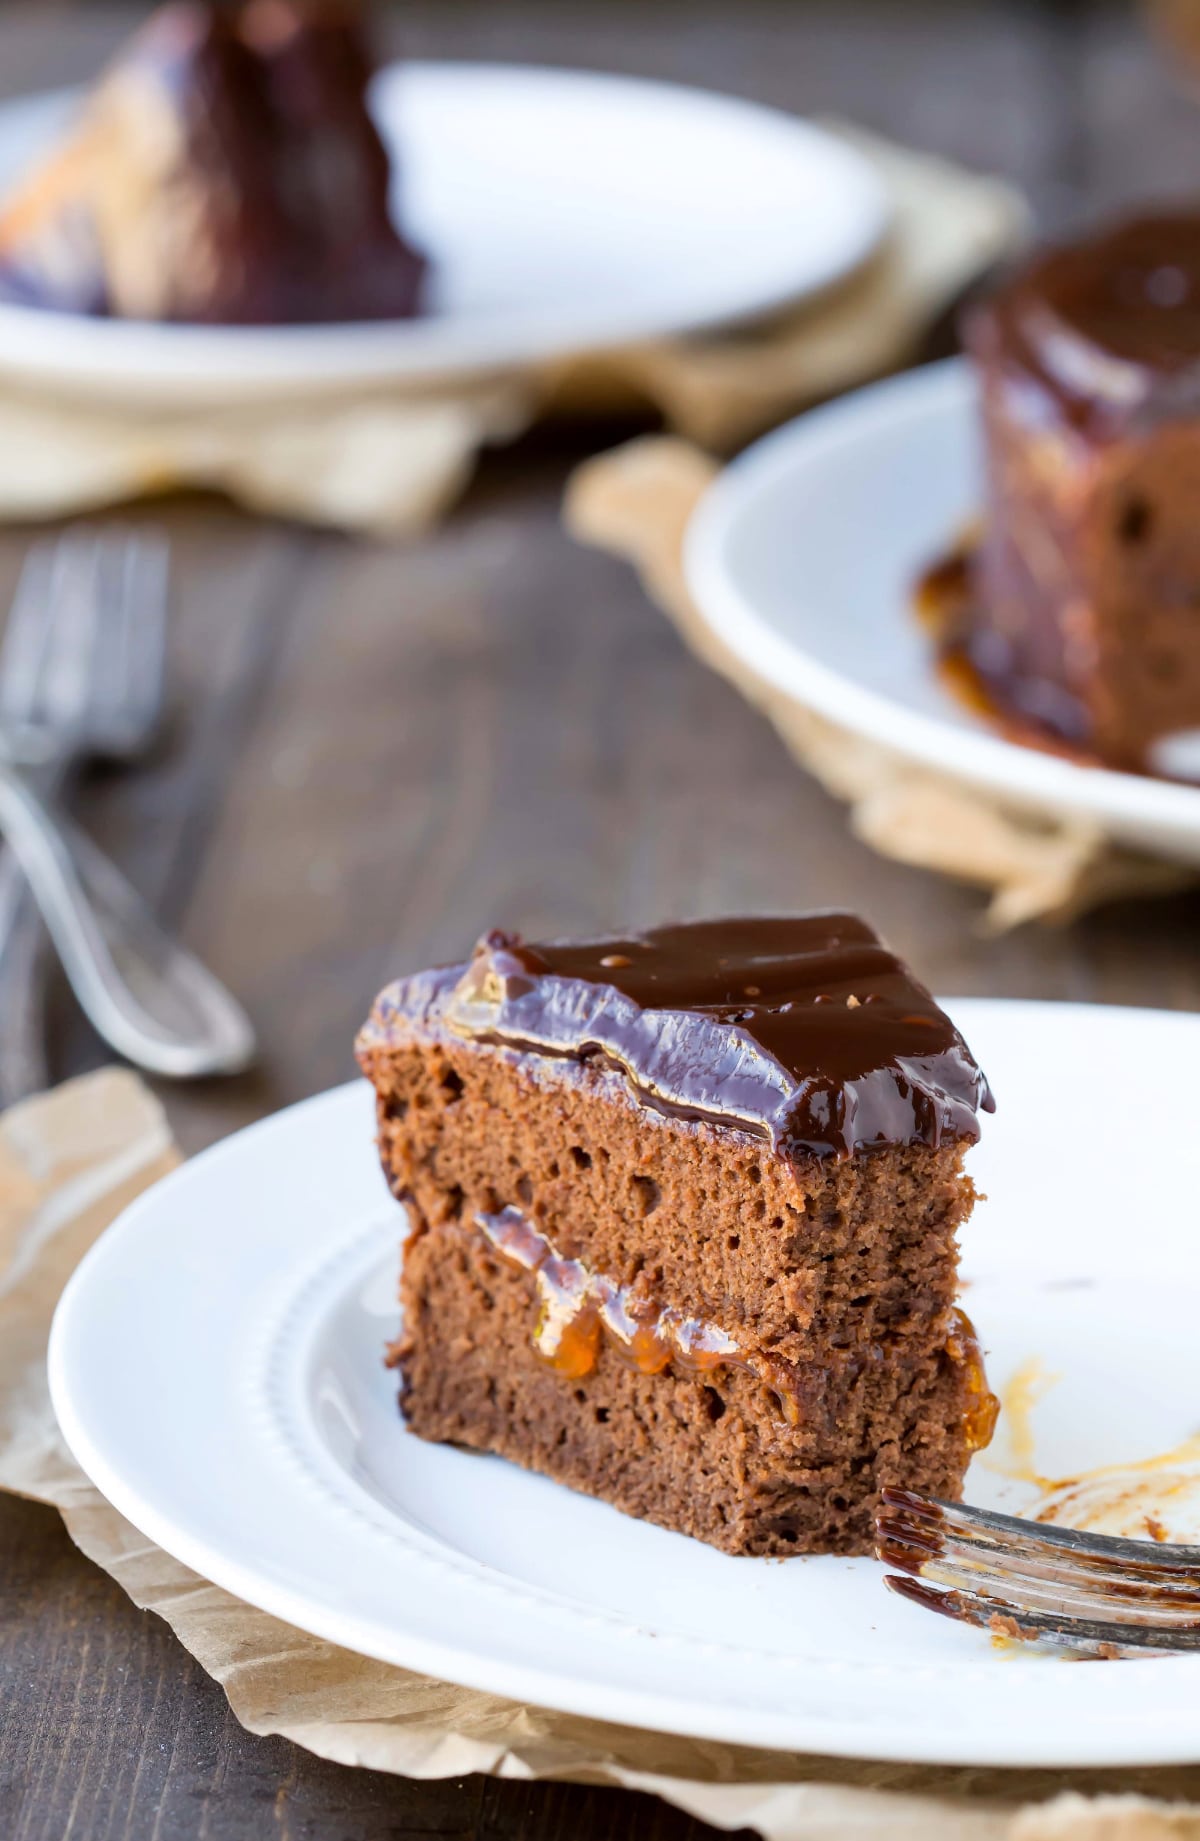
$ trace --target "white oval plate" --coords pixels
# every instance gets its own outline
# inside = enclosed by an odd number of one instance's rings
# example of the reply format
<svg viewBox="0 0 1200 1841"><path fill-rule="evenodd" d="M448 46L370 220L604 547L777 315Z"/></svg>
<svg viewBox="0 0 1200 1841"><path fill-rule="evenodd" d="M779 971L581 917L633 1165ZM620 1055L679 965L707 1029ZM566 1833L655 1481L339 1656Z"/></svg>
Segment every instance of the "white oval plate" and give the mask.
<svg viewBox="0 0 1200 1841"><path fill-rule="evenodd" d="M1004 796L1017 805L1055 817L1100 821L1117 839L1200 864L1200 787L1089 767L1004 739L971 714L942 687L932 663L929 641L913 617L910 592L920 569L938 556L982 504L982 464L973 381L963 361L952 360L867 388L804 416L752 446L726 469L698 505L687 532L685 562L691 594L711 627L761 678L832 721L904 756Z"/></svg>
<svg viewBox="0 0 1200 1841"><path fill-rule="evenodd" d="M99 1488L141 1531L206 1577L282 1619L353 1650L474 1687L581 1714L725 1741L855 1756L1020 1765L1146 1763L1200 1759L1200 1657L1082 1665L996 1653L985 1638L891 1597L873 1559L737 1560L637 1521L500 1460L424 1444L404 1431L380 1350L396 1329L395 1269L401 1218L374 1165L371 1093L359 1083L321 1096L240 1133L160 1182L108 1231L71 1280L54 1321L49 1364L54 1403L70 1448ZM1033 1355L1064 1376L1037 1414L1037 1456L1055 1475L1170 1449L1197 1426L1195 1325L1200 1315L1200 1137L1194 1121L1200 1018L1122 1009L966 1001L951 1006L996 1086L1000 1110L973 1157L973 1175L989 1196L965 1238L969 1306L989 1350L994 1384ZM972 1500L1018 1507L1021 1490L975 1462L968 1483Z"/></svg>
<svg viewBox="0 0 1200 1841"><path fill-rule="evenodd" d="M778 307L837 281L872 252L887 225L888 207L881 183L862 156L816 127L761 106L680 86L581 72L508 66L407 62L379 73L374 92L374 112L399 161L399 217L433 262L429 313L414 320L311 328L206 328L118 322L0 304L0 366L81 389L134 391L172 400L316 387L368 379L419 379L486 370L738 320ZM0 192L62 130L76 99L59 93L0 104Z"/></svg>

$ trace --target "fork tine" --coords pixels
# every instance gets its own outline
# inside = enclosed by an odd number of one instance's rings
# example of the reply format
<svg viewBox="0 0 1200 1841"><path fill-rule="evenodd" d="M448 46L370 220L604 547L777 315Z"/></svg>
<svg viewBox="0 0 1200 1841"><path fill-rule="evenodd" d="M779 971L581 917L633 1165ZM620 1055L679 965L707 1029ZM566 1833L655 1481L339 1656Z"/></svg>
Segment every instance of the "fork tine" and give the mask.
<svg viewBox="0 0 1200 1841"><path fill-rule="evenodd" d="M1119 1557L1084 1555L1031 1531L1000 1541L963 1518L957 1525L884 1505L877 1518L877 1550L881 1558L911 1574L973 1589L988 1588L1061 1609L1068 1603L1082 1614L1117 1615L1122 1606L1126 1615L1152 1618L1200 1616L1200 1568L1172 1566L1157 1567L1139 1557L1130 1563Z"/></svg>
<svg viewBox="0 0 1200 1841"><path fill-rule="evenodd" d="M1062 1584L1082 1593L1126 1598L1133 1602L1171 1602L1196 1608L1200 1613L1200 1574L1171 1568L1157 1572L1115 1562L1106 1566L1091 1561L1080 1565L1075 1557L1050 1544L1031 1539L1026 1545L1005 1544L950 1531L939 1541L901 1516L880 1515L877 1522L878 1547L909 1571L933 1565L952 1564L978 1572L996 1573L1006 1578Z"/></svg>
<svg viewBox="0 0 1200 1841"><path fill-rule="evenodd" d="M127 561L130 539L124 531L110 531L104 538L99 600L104 662L102 701L95 712L97 746L106 751L121 752L130 719L133 646L127 577Z"/></svg>
<svg viewBox="0 0 1200 1841"><path fill-rule="evenodd" d="M1200 1628L1158 1628L1047 1615L1010 1602L981 1598L964 1591L938 1591L921 1580L888 1575L884 1582L892 1591L926 1609L991 1632L996 1637L1050 1645L1078 1655L1107 1659L1144 1656L1149 1652L1170 1652L1200 1650Z"/></svg>
<svg viewBox="0 0 1200 1841"><path fill-rule="evenodd" d="M909 1575L907 1583L889 1576L887 1584L918 1602L979 1624L1003 1616L1046 1621L1059 1631L1103 1629L1114 1642L1113 1631L1158 1631L1162 1647L1200 1647L1200 1557L1194 1548L1161 1547L1029 1522L888 1488L877 1516L878 1557Z"/></svg>
<svg viewBox="0 0 1200 1841"><path fill-rule="evenodd" d="M1161 1589L1156 1592L1130 1591L1117 1576L1093 1584L1088 1575L1032 1569L1018 1572L1006 1562L997 1565L982 1557L952 1552L937 1554L881 1534L878 1551L884 1562L927 1584L968 1593L995 1606L1018 1600L1023 1609L1044 1611L1058 1616L1104 1621L1121 1620L1147 1627L1200 1628L1200 1591Z"/></svg>
<svg viewBox="0 0 1200 1841"><path fill-rule="evenodd" d="M99 753L132 754L147 743L161 710L165 672L165 620L170 548L159 534L146 529L97 532L80 525L53 542L37 544L26 559L0 648L0 714L14 725L47 726L61 739L72 734Z"/></svg>
<svg viewBox="0 0 1200 1841"><path fill-rule="evenodd" d="M105 624L110 636L111 727L106 742L113 753L130 753L146 742L161 709L165 671L165 622L169 553L166 542L152 533L129 531L113 538L106 557Z"/></svg>
<svg viewBox="0 0 1200 1841"><path fill-rule="evenodd" d="M165 663L164 644L166 586L169 557L165 542L153 533L117 528L95 537L88 592L91 604L90 644L81 649L70 630L56 625L55 646L65 641L72 654L83 650L88 673L86 712L88 745L96 752L119 757L133 754L146 744L161 709Z"/></svg>
<svg viewBox="0 0 1200 1841"><path fill-rule="evenodd" d="M32 547L26 556L6 624L0 654L0 710L11 722L30 723L36 718L40 680L48 639L46 612L55 544L45 540Z"/></svg>
<svg viewBox="0 0 1200 1841"><path fill-rule="evenodd" d="M166 666L166 640L170 558L169 542L161 534L145 530L132 534L125 556L126 601L129 612L131 683L135 688L143 729L156 722L163 700Z"/></svg>
<svg viewBox="0 0 1200 1841"><path fill-rule="evenodd" d="M1022 1553L1033 1547L1054 1548L1079 1566L1117 1567L1124 1575L1131 1571L1160 1580L1166 1573L1200 1581L1200 1547L1148 1542L1036 1522L889 1487L881 1491L881 1515L896 1514L924 1531L926 1539L943 1538L948 1531L977 1539L981 1536Z"/></svg>
<svg viewBox="0 0 1200 1841"><path fill-rule="evenodd" d="M101 736L106 733L113 711L118 705L121 676L120 658L114 643L115 636L110 611L113 604L110 536L103 531L93 534L87 582L87 595L90 611L87 634L88 707L87 712L89 731ZM56 640L72 645L80 635L66 623L56 629ZM57 616L65 623L81 619L77 608L76 613ZM73 592L80 593L77 581Z"/></svg>
<svg viewBox="0 0 1200 1841"><path fill-rule="evenodd" d="M101 541L85 529L68 533L54 548L45 615L47 638L44 665L43 695L47 719L66 732L79 725L92 693L94 675L98 665L98 627L102 556Z"/></svg>

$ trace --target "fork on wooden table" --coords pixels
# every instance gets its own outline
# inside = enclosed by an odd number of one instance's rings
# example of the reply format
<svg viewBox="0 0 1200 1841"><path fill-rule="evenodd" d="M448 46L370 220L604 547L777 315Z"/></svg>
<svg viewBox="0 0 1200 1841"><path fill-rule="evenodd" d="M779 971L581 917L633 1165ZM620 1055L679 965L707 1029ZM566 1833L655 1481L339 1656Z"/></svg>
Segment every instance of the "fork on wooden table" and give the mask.
<svg viewBox="0 0 1200 1841"><path fill-rule="evenodd" d="M0 649L0 827L10 847L0 859L0 1095L6 1103L46 1083L40 972L41 936L32 893L82 1006L101 1035L125 1057L156 1073L180 1076L234 1071L246 1065L254 1052L253 1032L240 1006L196 959L166 937L145 903L116 867L62 816L58 806L73 773L88 758L131 761L150 744L162 714L168 553L164 540L138 533L76 533L35 548L27 559Z"/></svg>
<svg viewBox="0 0 1200 1841"><path fill-rule="evenodd" d="M990 1631L996 1636L1048 1646L1084 1657L1137 1656L1155 1652L1200 1650L1200 1547L1135 1540L1046 1525L892 1488L884 1489L876 1519L878 1557L901 1572L886 1578L888 1587L923 1607Z"/></svg>

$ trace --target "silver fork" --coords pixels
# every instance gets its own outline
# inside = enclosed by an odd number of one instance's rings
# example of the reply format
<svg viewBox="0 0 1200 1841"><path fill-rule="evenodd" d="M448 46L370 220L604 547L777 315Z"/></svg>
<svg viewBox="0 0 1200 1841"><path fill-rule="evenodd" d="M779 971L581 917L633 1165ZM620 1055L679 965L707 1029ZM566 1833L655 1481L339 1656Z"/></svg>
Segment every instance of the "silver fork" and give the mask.
<svg viewBox="0 0 1200 1841"><path fill-rule="evenodd" d="M141 533L97 535L82 529L34 546L27 556L0 644L0 723L16 738L16 753L31 728L39 733L44 761L25 764L28 778L48 799L60 796L74 769L91 756L131 760L151 742L161 714L164 667L164 621L168 554L164 541ZM0 1103L7 1105L47 1084L43 968L45 935L24 873L10 849L0 853ZM105 594L99 578L105 574L116 591Z"/></svg>
<svg viewBox="0 0 1200 1841"><path fill-rule="evenodd" d="M883 1490L876 1520L877 1556L901 1572L884 1580L891 1589L919 1605L1002 1636L1047 1645L1082 1656L1143 1655L1150 1651L1200 1650L1200 1547L1135 1540L1034 1523L889 1487Z"/></svg>
<svg viewBox="0 0 1200 1841"><path fill-rule="evenodd" d="M248 1021L236 1002L194 958L168 939L129 883L95 847L49 805L72 765L85 753L127 759L143 749L156 727L161 705L167 553L161 539L77 534L34 552L23 575L0 658L0 827L31 886L80 1002L101 1034L126 1057L158 1073L180 1076L229 1071L247 1064L255 1046ZM20 1012L21 979L36 967L36 950L18 904L0 966ZM5 1026L11 1049L16 1031L17 1072L6 1077L10 1087L31 1073L34 1006L25 1001L24 1016ZM13 903L11 869L6 872L10 908Z"/></svg>

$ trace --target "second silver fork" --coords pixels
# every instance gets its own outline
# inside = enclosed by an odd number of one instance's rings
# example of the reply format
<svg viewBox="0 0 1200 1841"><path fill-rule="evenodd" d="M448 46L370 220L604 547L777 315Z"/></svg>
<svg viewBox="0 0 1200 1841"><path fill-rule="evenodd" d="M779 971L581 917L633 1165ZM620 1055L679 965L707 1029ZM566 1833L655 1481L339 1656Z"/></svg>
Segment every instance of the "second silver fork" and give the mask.
<svg viewBox="0 0 1200 1841"><path fill-rule="evenodd" d="M114 533L102 537L80 530L35 546L28 554L0 645L0 719L17 741L33 732L40 760L26 762L24 772L44 799L62 798L75 770L92 757L132 760L150 743L159 723L162 702L167 551L160 539ZM0 851L0 1103L7 1105L47 1084L45 997L46 936L25 874L10 848Z"/></svg>
<svg viewBox="0 0 1200 1841"><path fill-rule="evenodd" d="M1200 1650L1200 1548L1098 1534L1033 1522L896 1488L884 1488L876 1521L878 1557L899 1571L884 1580L890 1588L924 1608L991 1631L995 1635L1097 1657Z"/></svg>
<svg viewBox="0 0 1200 1841"><path fill-rule="evenodd" d="M253 1050L253 1035L242 1010L194 958L167 939L138 895L110 862L48 806L75 762L88 753L127 759L145 746L157 723L160 708L167 555L155 539L75 534L32 555L13 606L0 663L0 825L36 892L40 908L80 1002L101 1034L126 1057L155 1072L182 1076L233 1070L246 1064ZM0 954L1 1071L7 1097L43 1081L35 932L16 901L5 949ZM14 903L12 869L4 872L8 900Z"/></svg>

